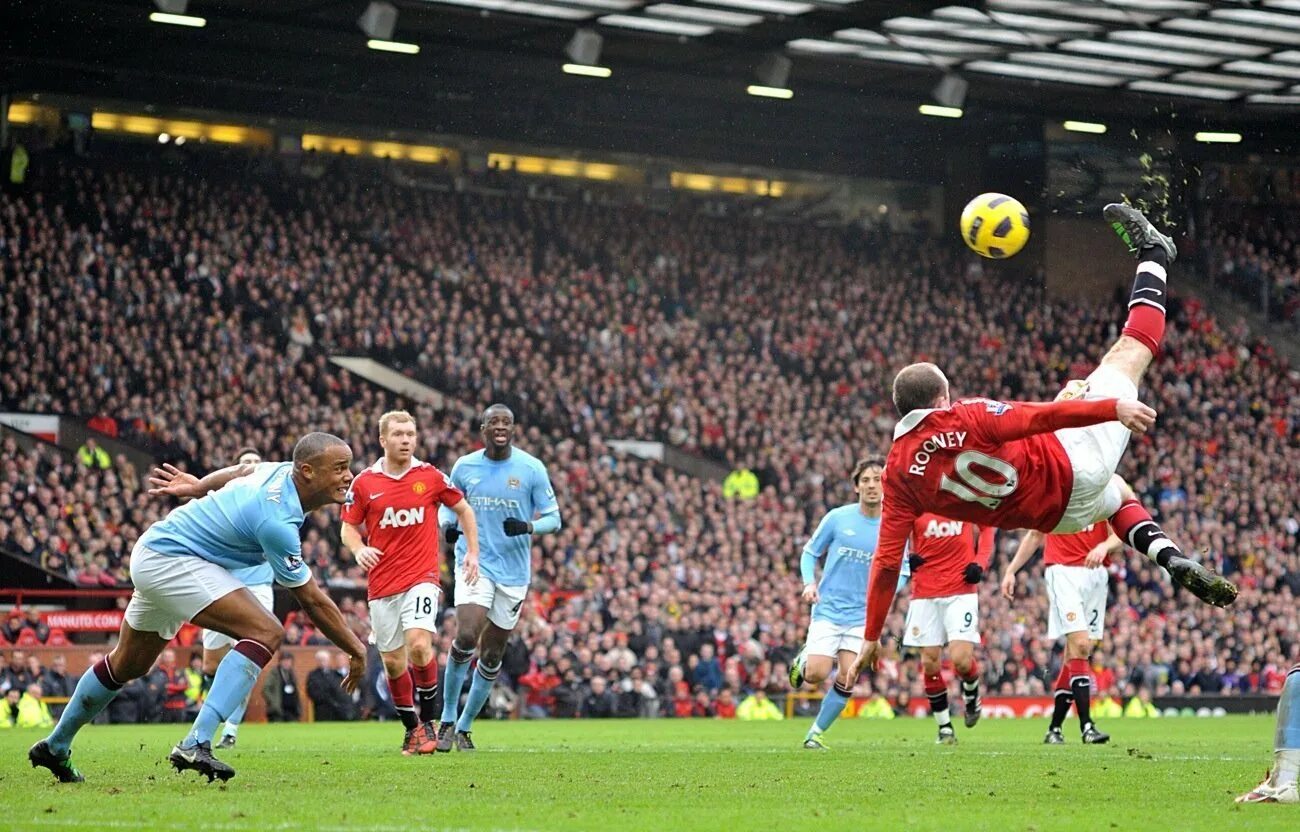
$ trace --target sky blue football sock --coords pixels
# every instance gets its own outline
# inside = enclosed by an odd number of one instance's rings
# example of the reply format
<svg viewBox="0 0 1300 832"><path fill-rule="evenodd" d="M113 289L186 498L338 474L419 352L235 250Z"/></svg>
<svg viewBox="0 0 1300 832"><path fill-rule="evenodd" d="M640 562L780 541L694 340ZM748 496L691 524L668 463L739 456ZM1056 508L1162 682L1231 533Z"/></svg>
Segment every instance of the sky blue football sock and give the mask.
<svg viewBox="0 0 1300 832"><path fill-rule="evenodd" d="M444 671L443 690L444 702L441 718L441 723L453 723L457 722L459 702L466 676L470 666L470 660L467 656L464 661L458 661L456 657L456 650L449 657Z"/></svg>
<svg viewBox="0 0 1300 832"><path fill-rule="evenodd" d="M241 709L263 667L237 650L230 650L220 663L211 688L191 731L181 743L181 747L188 748L200 743L210 743L217 729L225 719Z"/></svg>
<svg viewBox="0 0 1300 832"><path fill-rule="evenodd" d="M227 717L225 726L223 730L223 735L236 735L239 725L241 724L246 712L249 701L246 697L231 715Z"/></svg>
<svg viewBox="0 0 1300 832"><path fill-rule="evenodd" d="M1300 750L1300 668L1288 674L1279 699L1277 714L1277 731L1275 741L1275 750Z"/></svg>
<svg viewBox="0 0 1300 832"><path fill-rule="evenodd" d="M848 702L850 697L841 692L838 687L832 686L823 699L813 726L815 732L825 732L841 714Z"/></svg>
<svg viewBox="0 0 1300 832"><path fill-rule="evenodd" d="M92 721L116 697L122 685L117 685L108 671L106 660L102 660L82 676L76 686L71 698L54 729L47 739L51 751L58 756L65 757L70 753L73 739L82 727Z"/></svg>
<svg viewBox="0 0 1300 832"><path fill-rule="evenodd" d="M500 665L489 668L480 660L473 677L465 708L461 714L457 723L456 730L460 732L468 732L472 730L472 723L488 699L496 677L500 671Z"/></svg>

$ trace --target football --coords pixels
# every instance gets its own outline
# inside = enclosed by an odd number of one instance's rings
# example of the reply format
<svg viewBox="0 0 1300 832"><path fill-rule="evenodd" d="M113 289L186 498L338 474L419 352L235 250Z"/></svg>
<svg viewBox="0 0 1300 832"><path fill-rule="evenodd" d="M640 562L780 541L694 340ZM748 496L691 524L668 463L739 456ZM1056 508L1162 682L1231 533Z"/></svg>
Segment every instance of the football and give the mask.
<svg viewBox="0 0 1300 832"><path fill-rule="evenodd" d="M1018 200L1000 193L985 193L974 198L966 206L962 213L960 223L962 237L968 247L983 257L994 259L1005 259L1018 253L1028 241L1030 232L1028 213Z"/></svg>

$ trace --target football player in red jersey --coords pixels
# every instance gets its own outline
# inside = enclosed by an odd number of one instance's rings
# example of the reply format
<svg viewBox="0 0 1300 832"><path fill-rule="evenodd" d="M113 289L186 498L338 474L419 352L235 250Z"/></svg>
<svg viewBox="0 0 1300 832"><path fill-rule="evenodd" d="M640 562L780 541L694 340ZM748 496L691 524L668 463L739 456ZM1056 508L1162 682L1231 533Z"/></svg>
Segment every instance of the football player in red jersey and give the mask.
<svg viewBox="0 0 1300 832"><path fill-rule="evenodd" d="M385 455L356 477L343 505L341 538L360 566L368 571L368 595L372 629L371 641L381 653L394 705L406 730L402 754L432 754L436 745L435 705L438 683L438 667L433 646L440 594L437 508L445 505L455 512L470 551L477 557L477 526L472 508L436 467L413 457L418 437L415 420L407 411L385 412L379 419L379 436ZM417 717L414 698L418 690L420 709Z"/></svg>
<svg viewBox="0 0 1300 832"><path fill-rule="evenodd" d="M1044 543L1045 582L1049 599L1048 637L1053 641L1065 635L1066 641L1062 665L1055 683L1055 703L1052 719L1044 743L1063 744L1062 726L1070 708L1074 704L1080 723L1082 741L1086 744L1105 744L1111 737L1095 727L1090 714L1091 673L1090 658L1094 645L1103 639L1108 586L1107 560L1122 553L1123 543L1106 522L1098 522L1075 534L1045 534L1030 529L1022 539L1013 560L1005 568L1001 584L1002 594L1009 600L1014 600L1017 574Z"/></svg>
<svg viewBox="0 0 1300 832"><path fill-rule="evenodd" d="M1072 533L1105 519L1127 543L1169 571L1175 581L1209 604L1226 607L1236 599L1236 586L1181 554L1115 471L1132 432L1144 433L1154 425L1156 412L1136 399L1138 383L1158 349L1164 332L1167 267L1178 255L1172 240L1158 231L1137 209L1113 203L1104 209L1104 216L1139 260L1125 330L1092 374L1068 399L1051 403L1002 402L978 398L952 402L947 378L934 363L913 364L900 371L893 382L893 400L901 416L886 463L884 502L880 541L869 586L864 645L854 669L876 668L881 634L891 599L881 587L892 587L898 576L907 539L917 517L927 511L989 527Z"/></svg>
<svg viewBox="0 0 1300 832"><path fill-rule="evenodd" d="M938 724L938 743L955 744L957 740L949 715L948 685L943 677L941 664L944 645L948 647L954 669L961 681L966 727L974 727L981 715L979 668L974 651L980 641L978 586L989 566L994 546L995 530L927 513L918 517L913 525L909 548L912 553L908 559L913 579L902 644L908 647L919 647L925 688L931 711Z"/></svg>

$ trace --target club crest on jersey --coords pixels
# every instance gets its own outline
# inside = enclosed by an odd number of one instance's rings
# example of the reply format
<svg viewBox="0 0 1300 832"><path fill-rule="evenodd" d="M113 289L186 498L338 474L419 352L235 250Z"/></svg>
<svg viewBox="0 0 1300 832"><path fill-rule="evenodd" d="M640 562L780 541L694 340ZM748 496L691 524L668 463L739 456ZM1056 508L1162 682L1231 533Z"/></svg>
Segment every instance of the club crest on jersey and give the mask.
<svg viewBox="0 0 1300 832"><path fill-rule="evenodd" d="M420 495L424 493L427 489L427 485L423 482L417 482L413 484L412 489L415 494Z"/></svg>
<svg viewBox="0 0 1300 832"><path fill-rule="evenodd" d="M507 487L511 489L517 489L521 488L521 482L518 478L512 477L507 480Z"/></svg>

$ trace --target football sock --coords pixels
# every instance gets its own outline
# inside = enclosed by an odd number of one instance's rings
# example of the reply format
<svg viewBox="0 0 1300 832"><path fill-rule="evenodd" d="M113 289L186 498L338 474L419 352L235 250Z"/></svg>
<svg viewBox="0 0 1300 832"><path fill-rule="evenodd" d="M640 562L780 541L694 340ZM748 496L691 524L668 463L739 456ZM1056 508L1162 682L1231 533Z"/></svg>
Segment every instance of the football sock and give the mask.
<svg viewBox="0 0 1300 832"><path fill-rule="evenodd" d="M823 699L817 716L814 722L810 735L814 732L825 732L841 714L852 695L852 690L843 690L837 681Z"/></svg>
<svg viewBox="0 0 1300 832"><path fill-rule="evenodd" d="M51 751L61 757L66 757L70 752L73 739L81 728L92 721L117 695L123 684L114 678L106 657L95 664L89 672L83 674L58 722L47 739Z"/></svg>
<svg viewBox="0 0 1300 832"><path fill-rule="evenodd" d="M1087 659L1071 659L1066 663L1070 674L1070 685L1076 710L1080 723L1081 732L1091 725L1090 712L1090 690L1091 678Z"/></svg>
<svg viewBox="0 0 1300 832"><path fill-rule="evenodd" d="M223 734L233 736L237 734L238 726L241 724L246 712L249 699L246 697L231 714L227 717L225 726L223 730Z"/></svg>
<svg viewBox="0 0 1300 832"><path fill-rule="evenodd" d="M419 717L421 722L432 722L438 714L437 706L438 682L438 668L436 660L432 660L425 666L413 666L412 669L419 706Z"/></svg>
<svg viewBox="0 0 1300 832"><path fill-rule="evenodd" d="M924 689L930 704L931 712L940 727L949 725L951 721L949 711L948 690L941 673L924 675Z"/></svg>
<svg viewBox="0 0 1300 832"><path fill-rule="evenodd" d="M457 721L456 730L460 732L467 732L471 731L473 721L489 698L491 688L501 669L501 665L486 666L481 657L476 667L464 710Z"/></svg>
<svg viewBox="0 0 1300 832"><path fill-rule="evenodd" d="M1274 786L1281 786L1296 781L1300 770L1300 664L1296 664L1287 675L1279 700L1277 718L1277 732L1275 742L1275 766L1273 776Z"/></svg>
<svg viewBox="0 0 1300 832"><path fill-rule="evenodd" d="M964 697L969 698L979 695L980 684L979 675L980 668L977 660L972 660L971 664L966 673L960 675L961 683L961 689Z"/></svg>
<svg viewBox="0 0 1300 832"><path fill-rule="evenodd" d="M1062 666L1054 685L1054 708L1050 726L1051 730L1060 730L1073 702L1073 695L1070 685L1068 661Z"/></svg>
<svg viewBox="0 0 1300 832"><path fill-rule="evenodd" d="M248 639L243 639L236 643L219 664L211 689L190 732L180 745L186 749L200 743L210 743L218 727L246 701L261 671L272 659L272 651L258 642Z"/></svg>
<svg viewBox="0 0 1300 832"><path fill-rule="evenodd" d="M1158 353L1165 329L1166 308L1167 254L1161 247L1147 247L1140 252L1136 276L1130 300L1128 317L1122 333L1137 340L1154 353Z"/></svg>
<svg viewBox="0 0 1300 832"><path fill-rule="evenodd" d="M1170 558L1183 555L1177 546L1170 541L1161 528L1156 524L1147 510L1135 499L1130 499L1123 502L1110 521L1115 532L1133 548L1141 552L1162 567L1167 568Z"/></svg>
<svg viewBox="0 0 1300 832"><path fill-rule="evenodd" d="M473 651L463 651L453 643L444 671L443 690L443 704L441 722L446 723L453 723L457 720L459 702L466 676L468 672Z"/></svg>
<svg viewBox="0 0 1300 832"><path fill-rule="evenodd" d="M406 670L397 677L387 679L394 706L402 723L407 731L415 729L419 722L416 713L414 703L414 683L410 671Z"/></svg>

